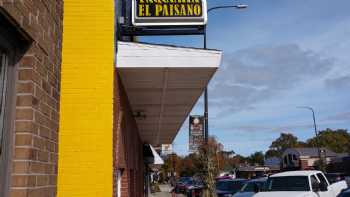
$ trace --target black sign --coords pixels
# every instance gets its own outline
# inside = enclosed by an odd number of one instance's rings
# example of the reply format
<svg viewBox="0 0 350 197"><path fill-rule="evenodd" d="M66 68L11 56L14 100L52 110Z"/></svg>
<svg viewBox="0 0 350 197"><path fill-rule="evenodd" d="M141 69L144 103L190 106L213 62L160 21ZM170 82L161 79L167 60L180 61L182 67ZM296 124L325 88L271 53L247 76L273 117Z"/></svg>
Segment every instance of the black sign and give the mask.
<svg viewBox="0 0 350 197"><path fill-rule="evenodd" d="M191 26L199 25L197 26L205 25L207 21L207 11L206 0L133 0L133 25L138 26L177 26L181 25L182 26Z"/></svg>
<svg viewBox="0 0 350 197"><path fill-rule="evenodd" d="M204 140L204 117L202 116L190 116L189 121L190 119L189 130L189 148L191 152L193 152L197 151L199 146L202 145L202 144Z"/></svg>
<svg viewBox="0 0 350 197"><path fill-rule="evenodd" d="M136 0L137 4L137 17L202 17L203 13L203 7L202 0Z"/></svg>

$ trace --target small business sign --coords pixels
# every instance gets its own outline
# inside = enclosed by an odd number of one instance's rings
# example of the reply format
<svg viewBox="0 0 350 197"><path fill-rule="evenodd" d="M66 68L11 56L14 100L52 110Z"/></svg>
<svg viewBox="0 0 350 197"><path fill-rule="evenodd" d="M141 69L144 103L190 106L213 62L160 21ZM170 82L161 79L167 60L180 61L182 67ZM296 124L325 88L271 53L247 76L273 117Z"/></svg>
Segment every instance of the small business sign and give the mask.
<svg viewBox="0 0 350 197"><path fill-rule="evenodd" d="M189 130L189 150L190 152L194 152L198 151L199 146L204 142L204 116L190 116L189 121L190 121Z"/></svg>
<svg viewBox="0 0 350 197"><path fill-rule="evenodd" d="M173 151L172 144L162 144L162 148L161 153L163 155L169 155L173 153Z"/></svg>
<svg viewBox="0 0 350 197"><path fill-rule="evenodd" d="M204 26L207 22L207 7L206 0L132 0L132 22L134 26Z"/></svg>

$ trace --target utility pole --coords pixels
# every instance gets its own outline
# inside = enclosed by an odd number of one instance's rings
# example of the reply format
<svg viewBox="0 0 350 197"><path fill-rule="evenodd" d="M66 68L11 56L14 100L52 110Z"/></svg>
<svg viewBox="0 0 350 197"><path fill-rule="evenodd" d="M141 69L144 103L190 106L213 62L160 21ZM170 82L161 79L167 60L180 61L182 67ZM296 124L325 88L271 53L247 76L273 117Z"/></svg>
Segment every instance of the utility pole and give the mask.
<svg viewBox="0 0 350 197"><path fill-rule="evenodd" d="M319 160L320 164L320 167L322 171L325 171L324 161L322 155L322 151L320 145L319 137L319 133L317 129L316 119L315 116L315 112L313 108L308 106L302 106L300 107L296 107L298 108L302 108L310 110L312 113L313 120L314 126L315 137L316 145L315 145L318 151Z"/></svg>

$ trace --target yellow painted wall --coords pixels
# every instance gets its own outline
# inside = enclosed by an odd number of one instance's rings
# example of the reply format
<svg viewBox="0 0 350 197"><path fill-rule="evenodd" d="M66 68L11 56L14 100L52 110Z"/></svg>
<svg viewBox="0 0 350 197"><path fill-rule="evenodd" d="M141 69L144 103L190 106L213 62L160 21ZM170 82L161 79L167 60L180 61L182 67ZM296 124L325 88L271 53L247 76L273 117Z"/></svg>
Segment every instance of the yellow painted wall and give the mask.
<svg viewBox="0 0 350 197"><path fill-rule="evenodd" d="M58 182L58 197L112 197L113 184L112 180L113 154L112 156L113 102L114 36L114 0L64 0L64 9L63 46L61 80L61 97L59 143Z"/></svg>

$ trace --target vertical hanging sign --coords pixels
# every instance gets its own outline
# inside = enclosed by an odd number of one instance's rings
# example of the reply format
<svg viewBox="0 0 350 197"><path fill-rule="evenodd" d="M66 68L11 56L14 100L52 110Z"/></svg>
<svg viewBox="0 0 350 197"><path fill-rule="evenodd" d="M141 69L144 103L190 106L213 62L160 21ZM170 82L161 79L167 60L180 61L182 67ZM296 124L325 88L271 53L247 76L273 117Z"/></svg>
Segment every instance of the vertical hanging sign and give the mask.
<svg viewBox="0 0 350 197"><path fill-rule="evenodd" d="M191 152L195 152L197 151L199 147L204 141L204 116L190 116L189 121L190 121L189 128L189 151Z"/></svg>
<svg viewBox="0 0 350 197"><path fill-rule="evenodd" d="M134 26L202 26L206 24L207 20L207 5L206 0L132 0L132 21Z"/></svg>

